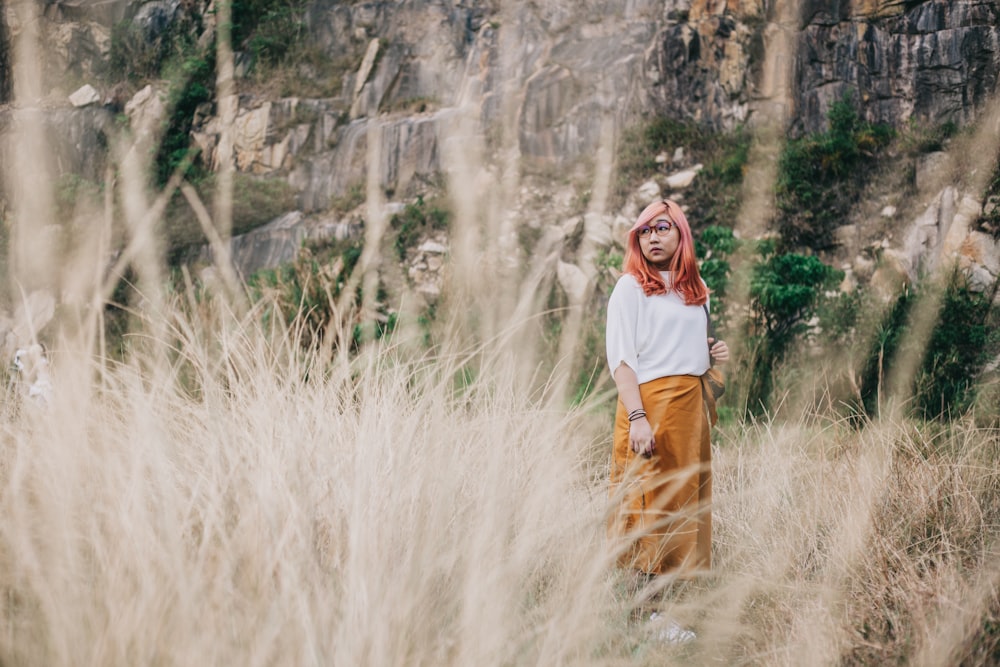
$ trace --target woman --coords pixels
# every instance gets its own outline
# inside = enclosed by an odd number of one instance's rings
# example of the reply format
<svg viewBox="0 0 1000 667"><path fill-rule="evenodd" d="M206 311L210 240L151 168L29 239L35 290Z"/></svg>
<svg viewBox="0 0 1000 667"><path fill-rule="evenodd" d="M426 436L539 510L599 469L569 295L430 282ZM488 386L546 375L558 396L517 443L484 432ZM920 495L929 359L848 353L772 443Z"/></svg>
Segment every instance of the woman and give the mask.
<svg viewBox="0 0 1000 667"><path fill-rule="evenodd" d="M619 395L614 431L614 449L610 476L612 496L622 503L611 524L612 535L625 541L620 563L650 576L669 573L685 576L710 567L711 517L708 505L711 493L708 401L715 399L704 395L701 378L713 361L722 363L730 359L727 343L708 338L708 290L699 273L690 226L678 204L666 200L647 205L628 234L623 272L608 303L607 356Z"/></svg>

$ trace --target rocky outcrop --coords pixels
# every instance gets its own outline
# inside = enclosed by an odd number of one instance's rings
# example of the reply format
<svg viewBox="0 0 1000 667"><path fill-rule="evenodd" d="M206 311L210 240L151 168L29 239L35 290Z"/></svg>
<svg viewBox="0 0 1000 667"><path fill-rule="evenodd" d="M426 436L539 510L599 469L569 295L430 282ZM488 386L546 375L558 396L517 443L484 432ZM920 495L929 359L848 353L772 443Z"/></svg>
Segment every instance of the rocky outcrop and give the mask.
<svg viewBox="0 0 1000 667"><path fill-rule="evenodd" d="M93 21L109 26L124 19L130 8L142 4L141 0L44 0L45 14L49 20L58 21Z"/></svg>
<svg viewBox="0 0 1000 667"><path fill-rule="evenodd" d="M305 241L340 240L359 238L363 229L358 221L352 222L348 219L333 219L321 216L308 216L299 211L291 211L264 225L244 234L234 236L231 240L230 250L233 266L239 275L245 278L262 269L274 268L294 261ZM192 259L196 264L211 265L216 259L210 245L202 247Z"/></svg>
<svg viewBox="0 0 1000 667"><path fill-rule="evenodd" d="M8 33L6 17L0 17L0 104L6 103L11 100L12 90L12 64L10 58L10 43Z"/></svg>
<svg viewBox="0 0 1000 667"><path fill-rule="evenodd" d="M996 282L1000 277L1000 239L977 228L976 223L984 213L980 194L950 185L940 190L911 220L904 222L895 242L886 237L871 244L842 267L849 275L840 289L852 292L860 283L868 286L874 294L887 302L895 300L905 286L917 284L922 277L951 271L955 266L963 273L972 291L993 293ZM852 225L841 229L841 233L854 235L858 230ZM1000 292L995 295L1000 306Z"/></svg>
<svg viewBox="0 0 1000 667"><path fill-rule="evenodd" d="M515 120L521 155L560 163L590 153L597 144L601 116L613 115L619 127L636 114L651 112L697 121L714 128L731 127L752 117L759 107L758 71L775 2L768 0L651 0L526 3L475 2L458 4L439 0L348 2L313 0L306 6L305 21L310 40L330 59L356 63L342 84L349 119L369 118L415 104L429 110L474 104L485 124ZM849 3L814 0L800 4L800 29L793 90L794 129L797 133L822 129L831 103L851 92L868 120L900 124L913 117L932 122L969 123L977 107L993 91L1000 68L1000 11L995 0L930 0L910 3L870 0ZM151 41L177 22L180 12L203 11L205 3L170 0L49 0L44 13L49 71L87 78L100 70L109 53L111 26L124 19ZM0 30L0 96L10 77L4 75L3 34Z"/></svg>
<svg viewBox="0 0 1000 667"><path fill-rule="evenodd" d="M109 145L114 126L114 115L102 107L88 106L78 109L69 107L56 109L11 109L0 111L0 136L18 132L20 114L38 114L43 126L47 145L37 150L45 150L53 169L52 177L57 178L72 175L94 182L103 180ZM7 165L15 164L7 141L0 141L0 164Z"/></svg>
<svg viewBox="0 0 1000 667"><path fill-rule="evenodd" d="M800 34L795 83L796 131L813 132L823 128L829 105L850 93L867 120L898 126L912 118L935 125L950 121L962 126L973 120L984 102L995 90L1000 67L1000 4L990 1L933 0L911 3L868 2L858 3L807 2L803 10L805 25Z"/></svg>
<svg viewBox="0 0 1000 667"><path fill-rule="evenodd" d="M728 129L747 120L754 88L751 78L750 53L757 35L742 18L755 18L758 22L761 17L746 13L760 10L760 6L744 4L741 15L727 10L728 3L696 3L687 15L677 13L678 18L667 23L657 34L655 44L647 53L646 66L649 95L656 111L672 117L695 121L716 129Z"/></svg>
<svg viewBox="0 0 1000 667"><path fill-rule="evenodd" d="M471 130L460 137L488 150L500 148L521 162L566 169L594 157L609 129L615 136L640 116L661 115L691 120L716 129L731 127L763 113L765 96L785 90L762 90L759 81L763 52L775 23L776 3L771 0L553 0L544 3L456 2L441 0L376 1L360 3L311 0L305 8L305 27L314 47L347 66L338 95L320 99L241 96L233 131L233 166L244 172L286 179L297 190L299 210L307 219L368 182L370 169L389 196L404 199L441 175L449 136L471 117ZM899 125L914 117L934 123L951 120L960 125L973 120L1000 73L998 0L810 2L799 3L791 119L797 133L822 129L831 103L849 91L867 119ZM45 9L47 57L82 76L107 54L110 25L123 18L150 41L190 12L204 11L206 0L110 0L90 3L79 0L49 0ZM94 105L78 111L51 110L53 134L66 135L59 167L95 178L103 171L108 113ZM220 125L208 103L197 111L191 135L207 165L218 169ZM669 195L688 186L698 167L673 157L677 172L656 186ZM128 112L134 126L140 116L162 117L165 90L140 92L149 114ZM193 22L210 37L211 20ZM255 257L281 255L270 250ZM93 122L89 133L80 123Z"/></svg>

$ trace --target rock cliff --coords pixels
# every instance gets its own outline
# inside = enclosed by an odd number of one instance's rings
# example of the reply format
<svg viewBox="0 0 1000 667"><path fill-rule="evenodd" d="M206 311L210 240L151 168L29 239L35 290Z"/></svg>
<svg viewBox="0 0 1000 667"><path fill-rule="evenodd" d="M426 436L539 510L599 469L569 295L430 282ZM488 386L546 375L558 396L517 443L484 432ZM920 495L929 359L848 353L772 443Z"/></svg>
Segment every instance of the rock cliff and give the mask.
<svg viewBox="0 0 1000 667"><path fill-rule="evenodd" d="M795 74L795 126L801 131L818 131L832 102L852 92L867 120L899 126L912 118L937 124L951 121L962 126L972 121L995 90L1000 64L1000 8L996 2L931 0L926 2L810 2L804 3Z"/></svg>
<svg viewBox="0 0 1000 667"><path fill-rule="evenodd" d="M344 79L340 97L327 105L347 122L384 116L380 124L399 122L401 127L389 131L406 143L440 121L434 111L474 105L484 125L513 122L521 156L564 164L596 150L601 118L611 115L619 128L641 114L653 113L694 120L717 129L753 120L768 92L758 87L762 54L776 10L775 1L653 0L524 3L426 0L352 3L310 0L302 15L305 36L326 58L356 61ZM793 132L815 131L823 126L830 104L850 92L867 120L900 125L912 118L933 122L969 123L994 89L1000 62L1000 25L997 2L978 1L872 2L811 1L800 5L790 116ZM175 0L48 0L43 16L50 91L68 95L71 82L93 81L104 69L114 28L120 21L138 23L151 41L170 28L183 11L209 11L208 4ZM0 92L10 87L4 35L19 32L16 3L9 2L0 36ZM274 128L260 106L296 103L272 99L245 100L251 133ZM300 174L306 201L322 206L331 187L319 187ZM267 138L246 137L252 151L295 139L271 133ZM384 180L394 187L394 173L408 175L421 169L397 166L390 158ZM321 165L351 163L350 158L323 156L323 150L311 150ZM275 167L274 157L240 166L258 171ZM396 120L407 108L424 108L417 120ZM318 133L330 144L331 122L326 116ZM358 132L344 123L335 131L349 136ZM390 154L406 155L406 145L389 149ZM211 19L202 22L210 40ZM304 172L315 172L315 165L302 165ZM279 157L295 156L278 147Z"/></svg>
<svg viewBox="0 0 1000 667"><path fill-rule="evenodd" d="M970 124L994 92L1000 65L1000 3L990 0L904 2L815 0L798 4L790 26L788 9L776 0L551 0L544 2L424 0L354 2L308 0L301 6L301 37L329 63L344 63L338 88L325 98L276 95L242 84L234 130L234 160L237 170L287 181L296 190L304 224L366 181L373 137L377 139L377 181L391 197L406 198L439 177L454 130L471 119L475 140L487 149L486 168L494 168L505 155L513 155L520 164L570 173L581 163L593 160L607 140L641 118L661 114L719 130L754 123L778 106L787 112L787 130L793 135L822 129L831 104L848 94L865 119L903 127L908 122ZM45 0L41 16L50 125L68 136L58 170L94 177L102 173L109 117L123 107L122 84L113 85L105 78L112 39L123 24L140 27L130 34L154 42L187 20L193 43L210 44L214 33L213 6L206 0ZM206 104L192 118L190 136L208 166L218 168L220 127L214 104ZM7 36L16 37L21 29L19 3L7 1L0 38L0 94L9 89ZM99 103L74 111L65 100L82 83L94 85ZM792 50L768 65L764 56L780 30L794 35ZM764 86L765 67L787 68L791 86ZM237 53L238 76L253 66L247 52ZM165 83L152 81L158 99L165 100ZM10 127L9 111L0 114L0 125Z"/></svg>

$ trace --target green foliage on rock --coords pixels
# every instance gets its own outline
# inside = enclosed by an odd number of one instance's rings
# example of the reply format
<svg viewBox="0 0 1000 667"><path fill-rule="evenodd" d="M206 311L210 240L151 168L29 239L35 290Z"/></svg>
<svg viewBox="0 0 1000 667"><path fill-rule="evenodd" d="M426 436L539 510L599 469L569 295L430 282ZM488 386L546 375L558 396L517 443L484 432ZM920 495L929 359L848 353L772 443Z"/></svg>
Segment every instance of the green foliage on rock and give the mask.
<svg viewBox="0 0 1000 667"><path fill-rule="evenodd" d="M792 253L778 253L773 242L763 242L759 248L762 261L754 267L750 283L750 316L747 337L747 356L743 361L747 370L746 407L751 415L761 414L768 409L773 388L775 371L784 360L794 341L809 332L808 323L818 311L821 301L828 298L825 293L844 277L841 272L825 264L816 257Z"/></svg>
<svg viewBox="0 0 1000 667"><path fill-rule="evenodd" d="M155 169L155 180L158 185L164 185L177 168L184 164L191 154L192 149L190 135L195 114L200 105L211 102L214 98L215 74L215 62L210 51L190 55L178 63L170 73L171 84L168 102L170 113L162 139L154 159ZM196 167L193 173L189 170L189 174L199 175L200 171Z"/></svg>
<svg viewBox="0 0 1000 667"><path fill-rule="evenodd" d="M876 155L893 138L893 129L884 125L874 125L861 120L849 99L845 98L831 105L828 117L829 127L827 131L809 135L788 142L780 157L777 184L777 202L780 213L778 225L783 242L790 247L826 248L832 245L834 229L844 221L850 208L857 200L867 177L877 164Z"/></svg>
<svg viewBox="0 0 1000 667"><path fill-rule="evenodd" d="M729 258L739 245L731 228L715 225L711 225L703 230L695 241L696 253L700 261L700 272L711 293L713 323L720 335L728 328L726 298L732 269Z"/></svg>
<svg viewBox="0 0 1000 667"><path fill-rule="evenodd" d="M351 332L351 338L342 342L354 348L361 344L364 323L359 319L361 314L351 308L362 302L360 286L353 300L347 299L348 312L338 312L337 307L361 256L362 246L360 242L351 241L306 243L293 263L278 268L259 271L250 277L247 284L253 301L267 303L263 318L281 317L283 323L296 331L300 344L308 348L324 342L332 348L339 341L326 338L346 330ZM375 315L374 334L378 339L392 333L396 323L396 314L388 312L383 303L385 296L381 289L375 298L382 304Z"/></svg>
<svg viewBox="0 0 1000 667"><path fill-rule="evenodd" d="M404 261L408 249L412 248L418 238L435 230L447 230L451 217L451 211L439 200L425 201L422 196L418 196L415 202L407 204L401 212L393 215L390 221L390 225L396 232L395 248L399 259Z"/></svg>
<svg viewBox="0 0 1000 667"><path fill-rule="evenodd" d="M716 132L692 123L661 117L625 131L619 144L615 179L611 196L613 206L620 203L645 180L664 172L664 166L656 162L657 156L664 153L671 157L676 148L685 148L686 162L703 164L703 168L685 194L685 203L688 207L688 217L695 226L710 225L732 226L739 207L739 197L751 142L751 134L741 127L729 132Z"/></svg>
<svg viewBox="0 0 1000 667"><path fill-rule="evenodd" d="M946 419L962 415L976 403L979 380L988 361L1000 354L1000 314L992 306L993 293L972 291L964 277L959 271L953 271L944 289L935 326L921 355L920 367L914 380L911 408L915 416L926 419ZM910 344L910 317L916 304L925 294L925 289L905 290L888 312L878 332L865 367L862 388L865 407L869 414L877 414L876 391L882 368L891 364Z"/></svg>
<svg viewBox="0 0 1000 667"><path fill-rule="evenodd" d="M160 77L170 60L182 60L198 50L197 37L204 29L201 17L196 11L179 11L173 21L157 34L128 20L121 21L112 26L106 68L102 73L113 82L126 81L135 84L141 84Z"/></svg>
<svg viewBox="0 0 1000 667"><path fill-rule="evenodd" d="M976 226L982 231L989 234L995 238L1000 238L1000 161L994 168L984 196L985 201L982 213L977 221Z"/></svg>
<svg viewBox="0 0 1000 667"><path fill-rule="evenodd" d="M991 307L992 294L970 290L966 281L956 271L945 291L937 325L932 333L914 389L916 413L925 418L941 418L963 414L974 402L977 383L984 366L999 351L1000 336L996 327L998 317Z"/></svg>
<svg viewBox="0 0 1000 667"><path fill-rule="evenodd" d="M254 62L270 65L278 64L299 46L305 31L304 14L306 4L305 0L232 0L233 29L232 34L234 49L249 51Z"/></svg>

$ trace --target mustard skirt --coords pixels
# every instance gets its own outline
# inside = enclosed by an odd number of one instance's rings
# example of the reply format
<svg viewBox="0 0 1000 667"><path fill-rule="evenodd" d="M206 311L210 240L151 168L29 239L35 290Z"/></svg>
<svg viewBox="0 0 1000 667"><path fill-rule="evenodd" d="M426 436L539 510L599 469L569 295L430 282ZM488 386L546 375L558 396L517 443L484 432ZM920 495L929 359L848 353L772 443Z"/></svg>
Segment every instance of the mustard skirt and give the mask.
<svg viewBox="0 0 1000 667"><path fill-rule="evenodd" d="M615 509L609 521L609 534L616 548L620 549L619 564L651 574L675 573L684 577L708 569L711 564L711 453L708 409L699 377L683 375L660 378L640 385L642 404L654 433L655 449L650 459L630 450L628 413L619 400L615 419L613 452L610 473L610 493Z"/></svg>

